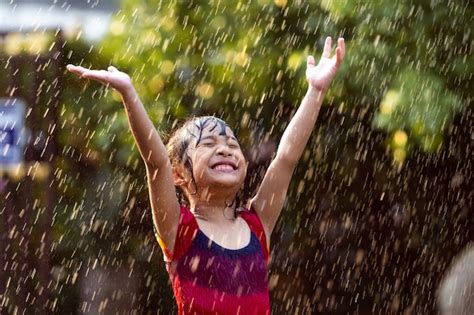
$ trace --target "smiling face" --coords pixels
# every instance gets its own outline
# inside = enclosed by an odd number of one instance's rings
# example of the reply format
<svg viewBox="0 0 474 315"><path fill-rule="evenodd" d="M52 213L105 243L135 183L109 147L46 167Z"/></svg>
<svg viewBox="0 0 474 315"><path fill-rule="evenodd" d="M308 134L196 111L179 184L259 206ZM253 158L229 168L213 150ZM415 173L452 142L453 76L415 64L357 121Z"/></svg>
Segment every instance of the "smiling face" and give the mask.
<svg viewBox="0 0 474 315"><path fill-rule="evenodd" d="M242 185L245 179L247 168L246 162L237 139L231 130L224 121L214 117L200 117L192 120L183 126L180 135L182 141L174 145L182 149L179 158L179 177L183 179L179 186L186 191L188 196L194 192L206 190L219 190L223 189L237 192ZM179 142L175 140L172 142Z"/></svg>
<svg viewBox="0 0 474 315"><path fill-rule="evenodd" d="M193 166L193 172L194 178L198 187L215 186L231 188L232 187L240 188L245 178L246 172L246 162L237 140L232 131L229 127L222 124L215 124L211 123L203 129L200 137L193 141L188 149L188 155L190 156Z"/></svg>

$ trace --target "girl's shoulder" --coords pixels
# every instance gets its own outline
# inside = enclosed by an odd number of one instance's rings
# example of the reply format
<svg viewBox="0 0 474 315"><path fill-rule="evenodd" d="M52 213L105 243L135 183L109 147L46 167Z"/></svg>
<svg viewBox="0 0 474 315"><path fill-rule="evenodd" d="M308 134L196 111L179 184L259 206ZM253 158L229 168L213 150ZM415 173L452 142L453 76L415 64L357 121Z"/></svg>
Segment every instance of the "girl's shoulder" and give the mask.
<svg viewBox="0 0 474 315"><path fill-rule="evenodd" d="M185 204L180 206L180 215L176 237L175 246L173 252L170 251L160 239L156 233L156 235L160 246L164 254L164 261L169 262L178 259L184 255L196 236L199 229L197 222L194 216L190 210Z"/></svg>
<svg viewBox="0 0 474 315"><path fill-rule="evenodd" d="M197 226L197 222L194 216L189 207L185 204L181 204L180 207L180 216L179 225L190 225L198 227Z"/></svg>
<svg viewBox="0 0 474 315"><path fill-rule="evenodd" d="M260 220L255 210L251 207L249 208L239 208L237 211L238 216L242 217L248 224L249 222L249 221L253 224L257 224L261 221Z"/></svg>
<svg viewBox="0 0 474 315"><path fill-rule="evenodd" d="M259 228L261 227L263 230L263 226L258 215L253 207L249 207L251 208L240 208L237 210L237 214L244 219L247 223L252 225L252 227Z"/></svg>

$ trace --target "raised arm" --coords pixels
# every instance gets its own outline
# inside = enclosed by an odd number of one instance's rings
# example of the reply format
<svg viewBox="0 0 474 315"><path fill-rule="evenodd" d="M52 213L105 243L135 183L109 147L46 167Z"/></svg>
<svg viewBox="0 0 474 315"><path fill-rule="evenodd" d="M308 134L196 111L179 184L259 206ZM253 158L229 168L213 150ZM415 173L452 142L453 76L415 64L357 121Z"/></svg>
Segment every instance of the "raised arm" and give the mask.
<svg viewBox="0 0 474 315"><path fill-rule="evenodd" d="M129 76L113 67L109 67L108 71L102 70L91 70L80 66L68 65L67 69L72 72L83 78L95 80L112 87L120 93L127 115L131 131L137 144L140 153L145 163L147 172L148 183L153 220L159 237L170 251L173 252L180 212L179 205L176 194L170 161L168 157L167 150L141 102Z"/></svg>
<svg viewBox="0 0 474 315"><path fill-rule="evenodd" d="M276 156L270 165L267 171L255 197L250 201L253 208L257 211L266 232L268 241L279 216L285 200L288 188L294 169L304 150L316 121L325 93L342 62L345 52L345 48L344 39L340 38L338 44L335 55L330 59L332 42L330 37L326 38L324 50L320 62L316 66L313 56L308 56L307 63L306 77L308 82L308 90L302 102L294 116L285 130L279 145Z"/></svg>

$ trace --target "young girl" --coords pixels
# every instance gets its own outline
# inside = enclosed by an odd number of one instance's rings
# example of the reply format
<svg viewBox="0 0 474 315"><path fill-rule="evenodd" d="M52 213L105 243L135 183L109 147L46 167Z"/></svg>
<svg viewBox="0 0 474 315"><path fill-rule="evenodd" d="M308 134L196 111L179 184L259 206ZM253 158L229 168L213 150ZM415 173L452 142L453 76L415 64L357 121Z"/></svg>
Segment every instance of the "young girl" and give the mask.
<svg viewBox="0 0 474 315"><path fill-rule="evenodd" d="M334 57L330 58L332 47L331 38L327 37L320 62L317 66L313 57L308 55L306 75L308 83L308 91L295 115L284 132L275 157L271 163L255 196L248 202L246 210L236 211L236 197L246 177L247 164L235 135L225 122L215 117L197 117L189 120L175 132L165 147L139 99L128 75L111 66L106 70L91 70L78 66L68 65L67 69L83 78L92 79L109 85L120 93L127 113L131 129L146 167L153 219L158 241L163 251L178 307L179 314L270 314L270 309L267 268L270 237L282 208L292 174L312 131L325 93L343 60L345 52L344 40L340 37ZM176 189L188 200L186 204L180 202Z"/></svg>

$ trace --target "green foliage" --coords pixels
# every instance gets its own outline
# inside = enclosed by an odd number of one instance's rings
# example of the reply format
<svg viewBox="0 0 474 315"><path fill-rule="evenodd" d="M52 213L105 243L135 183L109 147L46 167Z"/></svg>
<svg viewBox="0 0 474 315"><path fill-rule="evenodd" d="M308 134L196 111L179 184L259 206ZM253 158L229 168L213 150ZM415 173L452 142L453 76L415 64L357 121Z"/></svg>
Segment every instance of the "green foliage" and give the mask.
<svg viewBox="0 0 474 315"><path fill-rule="evenodd" d="M373 125L387 132L390 138L396 130L408 133L407 149L410 145L418 145L425 151L430 152L439 150L444 135L454 116L468 105L468 88L461 89L454 82L467 79L469 69L474 65L467 53L471 44L467 39L464 28L452 28L453 23L461 25L469 22L463 3L451 2L447 6L444 2L412 1L380 1L350 4L351 10L342 9L339 2L330 2L329 10L339 18L351 21L354 33L353 42L348 44L353 46L349 53L349 60L356 65L351 73L361 73L363 78L370 78L362 87L365 92L380 96L381 101ZM371 105L375 107L378 103L375 99Z"/></svg>
<svg viewBox="0 0 474 315"><path fill-rule="evenodd" d="M176 119L182 119L191 115L214 114L221 116L245 136L256 130L261 132L273 124L279 125L280 116L273 114L279 110L278 104L296 105L302 97L306 87L304 75L306 56L309 52L319 54L322 48L323 35L335 26L325 19L321 8L315 7L305 14L299 6L280 7L269 1L247 3L231 1L175 2L160 5L139 1L124 1L123 8L112 22L110 36L104 41L102 53L111 57L111 62L130 73L149 112L160 129L168 129ZM250 141L253 137L242 137L242 141Z"/></svg>
<svg viewBox="0 0 474 315"><path fill-rule="evenodd" d="M245 135L251 134L257 126L264 129L275 125L277 133L282 131L280 112L277 105L296 106L302 97L306 86L304 76L305 60L308 53L319 57L325 35L346 36L348 51L345 63L329 92L328 99L330 103L348 102L347 111L354 106L369 106L375 114L373 126L384 130L390 139L397 130L408 133L407 149L414 144L427 151L436 150L455 114L466 106L467 93L452 85L453 80L467 77L467 70L473 67L472 57L465 56L470 44L462 28L452 29L452 18L462 24L465 7L453 1L448 7L443 2L415 1L310 1L258 1L247 3L237 1L176 1L161 3L150 1L125 0L120 11L112 22L109 37L101 44L102 56L109 56L110 61L131 74L152 118L161 129L169 129L174 121L191 115L208 113L222 116ZM386 106L392 102L394 107L389 114ZM438 139L436 144L430 144L432 139ZM396 94L396 102L390 99Z"/></svg>

